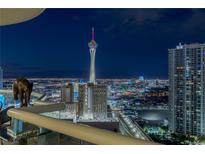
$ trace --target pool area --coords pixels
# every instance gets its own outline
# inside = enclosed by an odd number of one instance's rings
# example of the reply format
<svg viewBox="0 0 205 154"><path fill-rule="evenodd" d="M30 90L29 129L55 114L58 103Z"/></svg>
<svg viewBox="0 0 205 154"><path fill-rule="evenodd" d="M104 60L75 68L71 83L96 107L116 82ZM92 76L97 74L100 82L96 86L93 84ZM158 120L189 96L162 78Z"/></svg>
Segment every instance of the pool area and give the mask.
<svg viewBox="0 0 205 154"><path fill-rule="evenodd" d="M2 109L3 110L11 106L19 107L20 106L20 102L18 101L14 101L13 96L13 94L11 90L0 90L0 106ZM41 95L39 94L34 93L34 94L31 95L30 105L31 104L33 104L33 102L37 101L37 99L38 101Z"/></svg>

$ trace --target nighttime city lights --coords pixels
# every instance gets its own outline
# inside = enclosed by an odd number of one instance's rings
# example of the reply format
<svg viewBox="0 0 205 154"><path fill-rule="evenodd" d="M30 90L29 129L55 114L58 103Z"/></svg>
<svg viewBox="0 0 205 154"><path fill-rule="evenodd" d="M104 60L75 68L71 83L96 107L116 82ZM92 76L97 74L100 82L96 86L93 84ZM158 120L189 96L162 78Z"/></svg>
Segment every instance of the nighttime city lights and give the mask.
<svg viewBox="0 0 205 154"><path fill-rule="evenodd" d="M102 9L74 9L64 8L53 9L0 9L0 134L0 145L109 145L128 144L139 145L205 145L205 25L205 9Z"/></svg>

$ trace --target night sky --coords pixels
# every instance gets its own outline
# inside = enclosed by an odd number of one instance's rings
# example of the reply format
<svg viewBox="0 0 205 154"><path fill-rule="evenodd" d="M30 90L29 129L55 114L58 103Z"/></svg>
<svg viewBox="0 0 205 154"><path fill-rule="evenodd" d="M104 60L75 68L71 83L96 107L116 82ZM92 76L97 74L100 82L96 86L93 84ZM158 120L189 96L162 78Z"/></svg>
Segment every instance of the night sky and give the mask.
<svg viewBox="0 0 205 154"><path fill-rule="evenodd" d="M141 75L147 78L167 78L168 74L168 48L174 48L179 42L186 43L201 43L205 42L205 9L47 9L39 16L29 21L13 25L0 27L0 34L1 38L0 42L1 62L3 66L5 77L12 77L22 76L33 77L75 77L88 78L89 74L89 52L88 43L91 39L91 27L95 26L95 39L98 44L96 55L96 72L97 78L136 78Z"/></svg>

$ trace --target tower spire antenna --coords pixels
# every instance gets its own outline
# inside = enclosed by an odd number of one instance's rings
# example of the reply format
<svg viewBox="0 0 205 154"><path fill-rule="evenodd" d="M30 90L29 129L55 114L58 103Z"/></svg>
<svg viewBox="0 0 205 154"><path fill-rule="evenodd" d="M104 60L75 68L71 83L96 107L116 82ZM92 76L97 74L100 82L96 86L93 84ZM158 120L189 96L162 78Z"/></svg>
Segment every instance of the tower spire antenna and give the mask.
<svg viewBox="0 0 205 154"><path fill-rule="evenodd" d="M92 27L92 40L94 40L94 27Z"/></svg>

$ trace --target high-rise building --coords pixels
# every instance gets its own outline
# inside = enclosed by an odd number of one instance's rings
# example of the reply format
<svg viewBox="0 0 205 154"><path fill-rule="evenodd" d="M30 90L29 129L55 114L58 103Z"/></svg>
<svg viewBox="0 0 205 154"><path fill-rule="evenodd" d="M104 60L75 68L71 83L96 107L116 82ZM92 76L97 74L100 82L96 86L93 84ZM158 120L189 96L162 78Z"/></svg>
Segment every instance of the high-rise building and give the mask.
<svg viewBox="0 0 205 154"><path fill-rule="evenodd" d="M74 101L74 88L73 84L70 83L62 87L61 92L61 101L67 103L73 103Z"/></svg>
<svg viewBox="0 0 205 154"><path fill-rule="evenodd" d="M190 45L184 44L185 45L179 44L175 49L169 49L169 85L170 83L169 92L169 105L171 113L169 119L169 127L171 131L176 133L193 135L200 136L205 135L205 44L188 44Z"/></svg>
<svg viewBox="0 0 205 154"><path fill-rule="evenodd" d="M90 83L94 83L94 85L96 81L94 80L96 80L95 71L95 59L96 49L98 45L97 44L94 39L94 28L92 28L92 39L88 44L90 52L90 74L89 81Z"/></svg>
<svg viewBox="0 0 205 154"><path fill-rule="evenodd" d="M3 87L3 70L1 69L1 65L0 68L0 89L4 88Z"/></svg>
<svg viewBox="0 0 205 154"><path fill-rule="evenodd" d="M89 84L88 87L88 115L93 118L96 119L106 119L107 117L107 86L105 85L95 84L97 85L91 84Z"/></svg>
<svg viewBox="0 0 205 154"><path fill-rule="evenodd" d="M79 93L78 90L79 87L77 82L74 82L73 85L73 102L78 102Z"/></svg>
<svg viewBox="0 0 205 154"><path fill-rule="evenodd" d="M77 106L77 112L76 112L78 116L83 116L83 114L86 108L87 100L87 94L86 96L87 92L87 85L85 84L79 84L78 91L79 94Z"/></svg>

